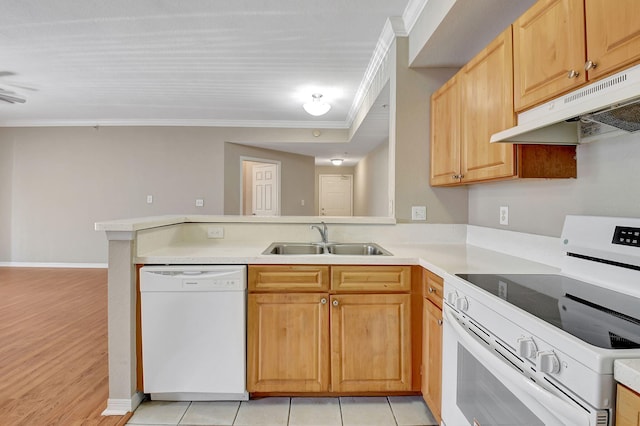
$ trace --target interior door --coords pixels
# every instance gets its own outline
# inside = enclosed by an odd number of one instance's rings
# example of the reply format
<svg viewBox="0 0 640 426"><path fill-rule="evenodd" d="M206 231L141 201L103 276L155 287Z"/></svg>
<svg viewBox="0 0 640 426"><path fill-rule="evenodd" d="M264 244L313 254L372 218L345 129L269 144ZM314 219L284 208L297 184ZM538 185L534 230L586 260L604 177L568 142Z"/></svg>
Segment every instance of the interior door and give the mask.
<svg viewBox="0 0 640 426"><path fill-rule="evenodd" d="M254 165L252 169L252 194L253 214L259 216L274 216L279 215L277 177L277 164L265 164Z"/></svg>
<svg viewBox="0 0 640 426"><path fill-rule="evenodd" d="M323 216L353 216L352 210L353 198L353 175L319 175L319 214Z"/></svg>

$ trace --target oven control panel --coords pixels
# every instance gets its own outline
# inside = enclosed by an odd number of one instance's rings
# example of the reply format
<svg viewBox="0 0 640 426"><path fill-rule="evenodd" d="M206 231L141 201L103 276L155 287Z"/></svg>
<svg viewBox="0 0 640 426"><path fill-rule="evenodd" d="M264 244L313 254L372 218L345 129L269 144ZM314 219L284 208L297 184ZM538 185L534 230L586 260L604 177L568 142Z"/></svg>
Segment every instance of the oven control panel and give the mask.
<svg viewBox="0 0 640 426"><path fill-rule="evenodd" d="M640 247L640 228L632 227L616 226L615 229L612 241L613 244L623 245L636 247Z"/></svg>

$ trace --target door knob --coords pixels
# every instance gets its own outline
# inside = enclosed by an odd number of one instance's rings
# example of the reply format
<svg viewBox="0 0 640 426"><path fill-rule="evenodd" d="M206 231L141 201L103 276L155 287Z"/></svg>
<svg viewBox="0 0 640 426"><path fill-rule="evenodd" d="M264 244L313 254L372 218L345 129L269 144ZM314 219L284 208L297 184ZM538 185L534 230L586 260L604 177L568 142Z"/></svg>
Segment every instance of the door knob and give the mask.
<svg viewBox="0 0 640 426"><path fill-rule="evenodd" d="M571 79L576 78L581 74L578 71L574 70L570 70L567 75L568 78Z"/></svg>
<svg viewBox="0 0 640 426"><path fill-rule="evenodd" d="M594 69L597 67L597 63L594 62L590 60L588 60L585 64L584 69L587 71L593 69Z"/></svg>
<svg viewBox="0 0 640 426"><path fill-rule="evenodd" d="M338 300L333 300L332 305L334 306L338 306L339 304Z"/></svg>
<svg viewBox="0 0 640 426"><path fill-rule="evenodd" d="M323 305L327 303L327 299L326 298L322 298L320 302L322 303L320 304L324 304Z"/></svg>

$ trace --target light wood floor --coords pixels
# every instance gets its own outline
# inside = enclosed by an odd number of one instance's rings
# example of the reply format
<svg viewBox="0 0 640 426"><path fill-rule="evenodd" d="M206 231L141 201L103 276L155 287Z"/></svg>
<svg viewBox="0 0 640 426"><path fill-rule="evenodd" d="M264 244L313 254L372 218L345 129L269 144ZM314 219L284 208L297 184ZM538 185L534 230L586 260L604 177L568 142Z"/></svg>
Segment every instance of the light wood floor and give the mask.
<svg viewBox="0 0 640 426"><path fill-rule="evenodd" d="M107 332L107 269L10 268L0 267L0 425L89 425L110 426L127 423L125 417L101 417L101 412L105 409L108 393Z"/></svg>

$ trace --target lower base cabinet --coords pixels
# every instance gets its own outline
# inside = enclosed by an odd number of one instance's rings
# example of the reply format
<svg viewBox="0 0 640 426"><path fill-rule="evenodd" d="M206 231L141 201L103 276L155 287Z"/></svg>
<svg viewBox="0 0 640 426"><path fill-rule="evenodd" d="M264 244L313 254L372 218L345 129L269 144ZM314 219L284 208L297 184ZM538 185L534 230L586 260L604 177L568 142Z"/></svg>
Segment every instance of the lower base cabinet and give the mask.
<svg viewBox="0 0 640 426"><path fill-rule="evenodd" d="M304 285L306 277L314 272L314 266L249 266L248 324L247 329L247 390L253 393L375 393L412 391L411 298L410 289L411 267L341 266L335 268L330 289L326 282L313 278L314 286ZM326 276L327 266L315 275Z"/></svg>
<svg viewBox="0 0 640 426"><path fill-rule="evenodd" d="M423 308L424 323L423 328L423 362L422 389L423 397L439 424L441 419L442 350L442 310L425 298Z"/></svg>
<svg viewBox="0 0 640 426"><path fill-rule="evenodd" d="M367 392L406 391L411 390L411 345L410 322L410 294L369 294L367 295L335 295L331 297L331 362L332 392Z"/></svg>
<svg viewBox="0 0 640 426"><path fill-rule="evenodd" d="M295 294L249 294L248 299L247 351L248 355L247 372L248 391L253 392L325 392L329 390L329 315L328 294L307 293Z"/></svg>
<svg viewBox="0 0 640 426"><path fill-rule="evenodd" d="M622 385L617 385L617 399L616 422L616 426L640 426L640 395L632 390Z"/></svg>

